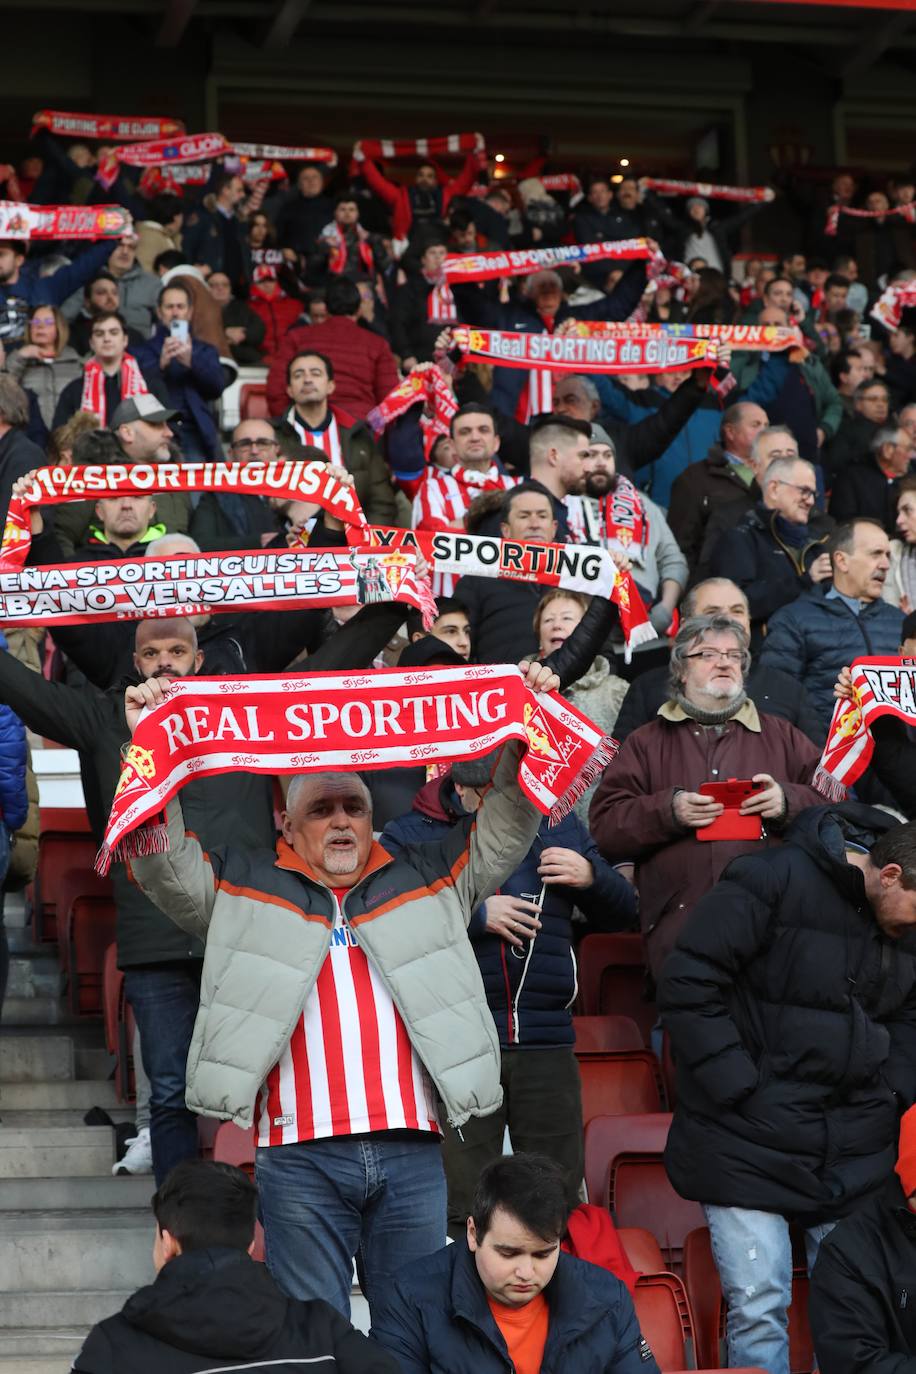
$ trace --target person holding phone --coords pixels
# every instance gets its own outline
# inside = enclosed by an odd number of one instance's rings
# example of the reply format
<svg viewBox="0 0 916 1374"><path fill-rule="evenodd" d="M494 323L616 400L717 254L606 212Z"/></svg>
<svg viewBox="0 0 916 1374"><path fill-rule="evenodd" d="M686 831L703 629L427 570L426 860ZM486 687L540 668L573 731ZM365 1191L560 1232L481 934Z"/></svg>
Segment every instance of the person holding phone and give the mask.
<svg viewBox="0 0 916 1374"><path fill-rule="evenodd" d="M725 866L736 856L778 844L784 827L803 809L824 802L812 783L820 751L801 731L781 717L761 713L744 691L750 663L749 642L745 627L725 615L686 620L673 643L670 668L670 694L655 719L631 733L604 774L590 807L589 826L602 854L634 881L640 895L640 918L650 970L656 979L697 901L717 882ZM707 828L718 837L698 842Z"/></svg>
<svg viewBox="0 0 916 1374"><path fill-rule="evenodd" d="M189 290L182 282L172 282L160 290L157 308L159 323L151 338L135 350L137 361L144 371L152 371L162 379L170 408L177 412L180 420L175 433L185 459L220 459L222 455L218 428L211 408L228 383L216 348L193 336L193 301Z"/></svg>

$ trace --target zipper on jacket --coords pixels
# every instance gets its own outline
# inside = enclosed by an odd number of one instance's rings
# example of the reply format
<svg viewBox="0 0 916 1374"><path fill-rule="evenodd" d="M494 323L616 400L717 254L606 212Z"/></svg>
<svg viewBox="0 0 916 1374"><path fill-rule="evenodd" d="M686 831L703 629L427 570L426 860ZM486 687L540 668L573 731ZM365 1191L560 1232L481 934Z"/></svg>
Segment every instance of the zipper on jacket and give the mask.
<svg viewBox="0 0 916 1374"><path fill-rule="evenodd" d="M536 932L530 939L522 973L512 1006L512 1020L516 1044L520 1043L519 1020L518 1009L538 932ZM537 904L542 911L545 899L545 885L542 884Z"/></svg>

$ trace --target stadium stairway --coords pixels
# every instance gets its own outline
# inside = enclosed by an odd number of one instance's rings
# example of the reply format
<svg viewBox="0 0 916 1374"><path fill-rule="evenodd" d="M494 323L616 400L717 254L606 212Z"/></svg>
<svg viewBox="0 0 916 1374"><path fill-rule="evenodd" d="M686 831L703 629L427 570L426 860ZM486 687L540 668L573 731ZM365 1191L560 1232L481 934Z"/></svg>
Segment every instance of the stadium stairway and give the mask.
<svg viewBox="0 0 916 1374"><path fill-rule="evenodd" d="M115 1121L132 1120L132 1109L117 1104L100 1022L73 1018L61 996L61 976L54 944L32 945L21 897L7 897L5 921L11 946L10 980L0 1028L0 1374L66 1374L90 1325L119 1309L131 1291L152 1279L152 1177L111 1177L115 1134L108 1126L85 1126L83 1116L93 1106L104 1108Z"/></svg>

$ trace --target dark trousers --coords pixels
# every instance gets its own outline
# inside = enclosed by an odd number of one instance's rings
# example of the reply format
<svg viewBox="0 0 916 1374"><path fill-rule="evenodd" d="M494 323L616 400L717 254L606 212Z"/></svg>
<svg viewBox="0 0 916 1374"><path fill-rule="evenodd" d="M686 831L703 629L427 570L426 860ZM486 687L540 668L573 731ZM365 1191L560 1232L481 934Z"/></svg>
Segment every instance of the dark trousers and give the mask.
<svg viewBox="0 0 916 1374"><path fill-rule="evenodd" d="M479 1175L484 1167L502 1154L505 1128L507 1124L513 1151L534 1151L554 1159L567 1173L569 1207L577 1206L584 1165L580 1074L572 1047L533 1049L502 1049L501 1080L504 1096L500 1111L484 1118L471 1118L458 1132L444 1126L444 1160L448 1189L448 1232L456 1239L463 1234Z"/></svg>

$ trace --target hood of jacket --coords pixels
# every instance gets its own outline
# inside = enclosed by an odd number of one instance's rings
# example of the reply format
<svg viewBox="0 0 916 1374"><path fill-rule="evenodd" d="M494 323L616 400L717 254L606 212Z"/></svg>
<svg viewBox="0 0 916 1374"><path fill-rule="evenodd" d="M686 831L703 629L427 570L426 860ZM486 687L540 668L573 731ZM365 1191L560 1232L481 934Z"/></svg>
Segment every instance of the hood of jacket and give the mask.
<svg viewBox="0 0 916 1374"><path fill-rule="evenodd" d="M257 1357L269 1348L285 1320L288 1301L276 1286L264 1265L256 1263L243 1251L215 1248L179 1255L163 1267L153 1284L139 1290L126 1303L122 1315L133 1326L155 1338L178 1349L213 1358Z"/></svg>
<svg viewBox="0 0 916 1374"><path fill-rule="evenodd" d="M415 796L412 809L432 820L451 825L468 815L461 806L450 777L446 776L432 779L423 786Z"/></svg>
<svg viewBox="0 0 916 1374"><path fill-rule="evenodd" d="M846 802L822 807L812 807L802 811L787 830L785 840L802 848L831 879L838 889L853 903L859 904L864 896L864 882L859 869L846 861L845 852L851 846L868 852L882 835L899 824L896 818L885 812L857 802Z"/></svg>

